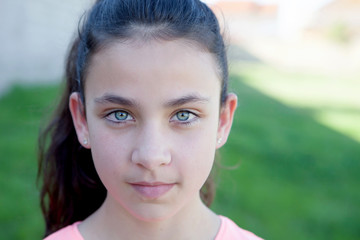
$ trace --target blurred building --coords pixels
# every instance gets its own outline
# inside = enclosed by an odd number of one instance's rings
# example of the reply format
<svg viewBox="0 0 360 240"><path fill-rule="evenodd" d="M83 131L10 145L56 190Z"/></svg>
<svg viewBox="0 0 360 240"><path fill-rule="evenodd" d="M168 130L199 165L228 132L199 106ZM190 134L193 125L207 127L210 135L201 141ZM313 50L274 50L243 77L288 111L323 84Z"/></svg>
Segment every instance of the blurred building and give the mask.
<svg viewBox="0 0 360 240"><path fill-rule="evenodd" d="M278 5L274 4L259 4L255 2L251 1L229 1L223 0L214 3L211 7L217 15L220 21L224 20L223 23L225 23L225 30L227 27L231 34L231 41L236 42L240 42L245 39L260 36L275 36L277 33L277 23Z"/></svg>
<svg viewBox="0 0 360 240"><path fill-rule="evenodd" d="M313 1L295 0L277 1L279 5L271 4L260 4L250 0L239 1L219 0L212 6L220 20L225 19L225 26L228 26L232 43L240 46L241 53L236 55L243 56L237 59L263 62L290 69L330 73L346 73L359 71L360 63L360 0L319 0Z"/></svg>
<svg viewBox="0 0 360 240"><path fill-rule="evenodd" d="M360 0L335 0L322 8L317 12L309 23L304 30L305 35L309 37L326 37L332 39L336 41L344 42L349 41L360 38Z"/></svg>
<svg viewBox="0 0 360 240"><path fill-rule="evenodd" d="M60 1L46 0L33 0L29 1L17 0L0 0L0 32L1 36L0 53L0 93L14 81L23 82L31 82L59 80L63 74L64 59L68 44L77 28L78 19L93 0L64 0Z"/></svg>

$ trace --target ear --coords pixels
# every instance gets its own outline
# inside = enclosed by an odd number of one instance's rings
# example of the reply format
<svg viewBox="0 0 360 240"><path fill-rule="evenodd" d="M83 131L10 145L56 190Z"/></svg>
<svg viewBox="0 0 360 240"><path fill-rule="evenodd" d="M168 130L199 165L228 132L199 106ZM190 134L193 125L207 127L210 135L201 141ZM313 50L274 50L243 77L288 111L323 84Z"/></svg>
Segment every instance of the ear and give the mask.
<svg viewBox="0 0 360 240"><path fill-rule="evenodd" d="M235 94L231 93L227 95L226 101L223 105L220 110L219 123L217 134L217 139L218 141L216 147L217 149L223 146L226 142L228 138L232 124L235 110L236 110L237 102L237 97Z"/></svg>
<svg viewBox="0 0 360 240"><path fill-rule="evenodd" d="M86 148L90 149L91 145L90 144L89 134L87 122L85 114L85 110L80 95L80 93L76 92L74 92L70 95L69 100L69 107L72 117L73 122L77 135L79 143L85 148Z"/></svg>

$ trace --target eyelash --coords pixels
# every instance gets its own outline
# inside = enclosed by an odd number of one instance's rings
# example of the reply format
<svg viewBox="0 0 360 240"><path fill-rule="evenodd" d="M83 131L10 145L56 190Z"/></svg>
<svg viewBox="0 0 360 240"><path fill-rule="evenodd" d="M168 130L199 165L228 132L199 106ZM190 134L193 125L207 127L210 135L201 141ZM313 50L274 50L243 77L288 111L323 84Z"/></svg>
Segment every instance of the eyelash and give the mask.
<svg viewBox="0 0 360 240"><path fill-rule="evenodd" d="M125 124L126 122L134 120L134 119L130 113L126 111L122 110L118 110L111 112L104 117L113 124ZM122 120L116 119L115 113L116 115L116 113L120 113L128 115L125 117L127 117L126 119ZM130 116L130 119L127 118L129 118Z"/></svg>
<svg viewBox="0 0 360 240"><path fill-rule="evenodd" d="M182 110L175 112L170 119L170 122L175 122L182 125L189 126L191 125L199 119L199 116L196 114L188 110ZM122 110L118 110L111 112L105 116L106 119L113 124L124 124L129 121L133 121L134 119L130 113L126 111ZM182 113L189 114L188 119L182 121L177 117L179 113ZM115 114L118 113L126 114L126 119L122 120L116 119L116 118Z"/></svg>
<svg viewBox="0 0 360 240"><path fill-rule="evenodd" d="M189 126L196 122L199 118L200 117L196 114L188 110L179 110L181 111L177 111L170 119L170 122L176 122L182 125ZM179 119L175 120L173 119L176 118L179 113L184 113L189 114L189 118L183 121Z"/></svg>

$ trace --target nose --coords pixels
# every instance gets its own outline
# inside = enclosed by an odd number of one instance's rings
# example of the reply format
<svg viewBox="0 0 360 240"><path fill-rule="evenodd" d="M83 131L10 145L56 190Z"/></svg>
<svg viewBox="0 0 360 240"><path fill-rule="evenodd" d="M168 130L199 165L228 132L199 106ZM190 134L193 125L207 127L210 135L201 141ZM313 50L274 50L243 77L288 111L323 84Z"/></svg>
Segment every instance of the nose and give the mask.
<svg viewBox="0 0 360 240"><path fill-rule="evenodd" d="M133 151L131 158L132 162L149 170L153 170L159 167L168 165L171 161L171 155L170 150L168 146L168 142L164 133L155 127L153 126L149 126L144 128L139 135L138 140L136 146Z"/></svg>

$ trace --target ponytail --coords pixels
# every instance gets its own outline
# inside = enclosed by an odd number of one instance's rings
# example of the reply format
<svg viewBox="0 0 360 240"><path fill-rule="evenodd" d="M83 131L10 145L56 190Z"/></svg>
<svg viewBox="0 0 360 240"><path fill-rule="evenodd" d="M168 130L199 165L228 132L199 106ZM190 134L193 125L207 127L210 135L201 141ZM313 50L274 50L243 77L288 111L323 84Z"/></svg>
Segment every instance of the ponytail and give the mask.
<svg viewBox="0 0 360 240"><path fill-rule="evenodd" d="M39 167L38 178L42 180L42 186L40 195L42 212L45 218L46 226L45 237L55 231L76 221L83 220L91 214L101 205L104 200L106 195L106 191L97 174L92 159L91 152L87 149L83 148L78 141L69 108L69 96L73 92L76 76L76 58L78 49L79 39L76 39L74 42L68 55L66 69L66 85L58 107L55 112L50 123L41 133L39 139Z"/></svg>

